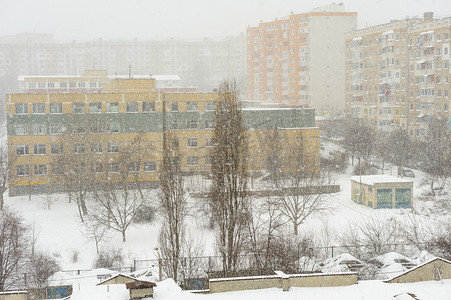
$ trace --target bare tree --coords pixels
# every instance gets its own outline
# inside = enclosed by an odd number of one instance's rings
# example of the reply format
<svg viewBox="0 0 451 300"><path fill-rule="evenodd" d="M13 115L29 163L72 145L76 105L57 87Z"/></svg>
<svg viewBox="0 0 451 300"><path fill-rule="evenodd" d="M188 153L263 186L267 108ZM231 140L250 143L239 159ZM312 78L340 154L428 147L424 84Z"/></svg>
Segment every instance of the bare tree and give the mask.
<svg viewBox="0 0 451 300"><path fill-rule="evenodd" d="M267 147L268 169L270 176L271 188L277 193L278 199L277 205L281 214L286 217L292 225L294 235L297 235L299 226L309 217L315 215L320 215L330 210L327 196L324 192L323 186L328 184L329 180L325 174L321 173L318 158L319 153L311 148L305 143L302 133L292 137L284 136L275 129L272 133L270 132L271 139L268 139Z"/></svg>
<svg viewBox="0 0 451 300"><path fill-rule="evenodd" d="M0 278L0 291L7 290L10 286L14 284L14 280L17 275L17 271L24 267L26 261L26 257L28 249L27 229L21 217L16 213L3 209L5 210L0 211Z"/></svg>
<svg viewBox="0 0 451 300"><path fill-rule="evenodd" d="M420 160L422 169L428 174L428 178L430 182L431 193L434 197L435 195L434 183L438 183L439 187L439 191L443 191L447 181L451 176L451 135L448 128L449 128L448 121L444 119L440 119L436 118L436 119L431 120L426 138L421 147L423 155Z"/></svg>
<svg viewBox="0 0 451 300"><path fill-rule="evenodd" d="M243 122L243 118L237 95L235 82L224 82L219 88L219 97L215 112L215 125L213 137L215 144L211 153L212 159L211 171L212 175L212 181L210 193L210 204L212 208L214 221L218 227L217 238L217 249L222 258L224 276L236 270L238 257L243 249L245 224L249 221L248 209L249 205L248 194L247 149L247 137Z"/></svg>
<svg viewBox="0 0 451 300"><path fill-rule="evenodd" d="M30 286L35 288L42 289L49 286L49 280L51 276L55 273L60 270L60 266L58 265L57 261L48 254L43 252L37 252L30 257L27 267L27 273L29 276ZM41 296L45 296L45 291L41 291Z"/></svg>
<svg viewBox="0 0 451 300"><path fill-rule="evenodd" d="M185 190L181 167L177 159L179 155L177 148L172 147L172 136L171 132L165 132L163 138L163 158L159 174L159 185L160 187L158 196L159 202L159 211L162 218L162 224L159 241L161 253L168 266L167 271L167 275L177 281L180 270L179 262L183 252L185 231L185 219L188 213L187 195Z"/></svg>
<svg viewBox="0 0 451 300"><path fill-rule="evenodd" d="M0 114L0 173L0 210L3 210L4 204L4 194L7 190L9 188L9 184L10 178L13 174L13 170L11 170L11 161L8 160L8 150L6 138L2 128L6 128L6 123L3 117Z"/></svg>
<svg viewBox="0 0 451 300"><path fill-rule="evenodd" d="M82 233L88 240L93 241L94 241L96 248L96 253L99 254L99 246L100 242L107 238L108 234L108 227L101 223L99 219L98 219L93 216L89 215L84 218L85 222L82 223Z"/></svg>
<svg viewBox="0 0 451 300"><path fill-rule="evenodd" d="M358 160L358 166L359 174L362 174L364 167L371 167L375 162L377 158L376 153L376 146L377 137L376 133L373 128L366 124L364 124L362 120L354 119L350 119L346 124L343 145L352 158L352 165L354 161L355 156ZM365 166L362 164L365 163Z"/></svg>

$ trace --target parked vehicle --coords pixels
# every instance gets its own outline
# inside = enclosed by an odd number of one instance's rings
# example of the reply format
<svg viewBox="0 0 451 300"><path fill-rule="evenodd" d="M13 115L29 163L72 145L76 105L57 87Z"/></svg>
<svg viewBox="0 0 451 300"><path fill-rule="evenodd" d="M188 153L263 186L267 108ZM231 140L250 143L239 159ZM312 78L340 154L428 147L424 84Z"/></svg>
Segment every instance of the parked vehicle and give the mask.
<svg viewBox="0 0 451 300"><path fill-rule="evenodd" d="M403 177L408 177L415 178L415 175L413 171L409 169L403 169Z"/></svg>

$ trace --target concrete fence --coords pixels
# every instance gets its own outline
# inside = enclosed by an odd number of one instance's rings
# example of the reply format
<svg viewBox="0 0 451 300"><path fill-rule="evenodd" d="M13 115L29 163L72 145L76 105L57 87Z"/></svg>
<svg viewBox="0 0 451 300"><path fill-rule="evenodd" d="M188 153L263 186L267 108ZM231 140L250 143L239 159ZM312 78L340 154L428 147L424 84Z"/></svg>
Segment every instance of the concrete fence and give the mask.
<svg viewBox="0 0 451 300"><path fill-rule="evenodd" d="M326 273L304 274L294 274L288 275L276 270L276 275L229 278L225 278L209 279L209 289L210 293L224 292L246 290L273 288L281 288L285 291L288 291L292 287L315 287L338 286L345 286L355 284L357 283L357 273L352 272L344 273Z"/></svg>

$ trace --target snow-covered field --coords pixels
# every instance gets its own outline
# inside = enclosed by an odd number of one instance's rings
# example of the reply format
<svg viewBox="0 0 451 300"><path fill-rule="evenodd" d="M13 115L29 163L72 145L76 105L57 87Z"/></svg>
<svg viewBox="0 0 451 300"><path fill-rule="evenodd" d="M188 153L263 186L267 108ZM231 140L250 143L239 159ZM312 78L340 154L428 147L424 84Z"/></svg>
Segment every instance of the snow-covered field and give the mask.
<svg viewBox="0 0 451 300"><path fill-rule="evenodd" d="M30 202L27 196L9 197L5 194L5 204L8 208L19 212L27 224L31 225L38 234L38 248L47 252L57 259L60 264L62 270L92 270L96 254L95 242L89 240L82 234L80 221L75 203L69 203L67 196L63 194L54 194L49 197L42 195L34 195ZM262 291L233 292L215 295L200 295L188 294L179 290L168 280L160 284L156 291L155 297L159 299L189 299L193 298L220 299L233 297L239 299L321 299L333 298L338 299L351 299L347 295L353 295L352 299L389 299L393 296L408 291L417 294L420 299L430 299L430 290L438 290L433 299L451 299L451 280L444 283L431 282L405 285L392 284L388 286L380 282L362 282L357 285L348 287L322 288L320 296L317 288L293 288L289 293L274 289ZM350 180L352 167L348 167L345 174L336 175L336 181L342 189L338 194L329 195L333 211L327 215L320 218L312 218L300 227L304 233L318 233L322 230L324 223L332 224L333 229L336 234L351 222L358 222L365 218L375 218L383 220L395 216L401 216L410 210L396 209L376 210L356 204L351 201L351 189ZM120 233L112 232L106 240L100 243L100 248L107 250L120 248L126 257L126 265L131 266L134 259L156 259L155 249L158 245L159 224L155 222L154 224L137 224L129 228L127 232L127 241L123 243ZM205 227L208 222L195 215L188 219L190 233L196 237L202 236L205 247L205 255L214 255L214 232ZM425 201L421 196L428 187L423 184L423 174L415 169L414 188L414 209L423 212L431 219L438 218L432 213L433 201ZM383 171L387 174L396 174L396 167ZM333 146L326 146L326 151Z"/></svg>

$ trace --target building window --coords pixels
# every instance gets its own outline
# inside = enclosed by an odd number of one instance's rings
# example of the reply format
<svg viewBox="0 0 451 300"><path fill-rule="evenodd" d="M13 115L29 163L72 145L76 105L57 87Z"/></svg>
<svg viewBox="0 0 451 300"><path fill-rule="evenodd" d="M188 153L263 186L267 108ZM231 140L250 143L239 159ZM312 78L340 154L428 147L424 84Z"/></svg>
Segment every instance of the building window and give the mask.
<svg viewBox="0 0 451 300"><path fill-rule="evenodd" d="M30 174L30 170L29 165L17 165L16 170L17 176L29 176Z"/></svg>
<svg viewBox="0 0 451 300"><path fill-rule="evenodd" d="M39 88L45 88L45 82L39 82L38 85Z"/></svg>
<svg viewBox="0 0 451 300"><path fill-rule="evenodd" d="M46 153L46 145L44 144L35 144L34 147L34 154L37 155L45 155Z"/></svg>
<svg viewBox="0 0 451 300"><path fill-rule="evenodd" d="M198 164L198 157L196 156L188 156L187 159L187 165L190 166L197 166Z"/></svg>
<svg viewBox="0 0 451 300"><path fill-rule="evenodd" d="M172 102L171 105L171 111L176 112L178 111L178 102Z"/></svg>
<svg viewBox="0 0 451 300"><path fill-rule="evenodd" d="M139 108L138 103L139 102L127 102L126 105L126 109L127 113L137 113L139 111L138 106Z"/></svg>
<svg viewBox="0 0 451 300"><path fill-rule="evenodd" d="M102 143L92 143L91 146L91 153L103 153L103 148Z"/></svg>
<svg viewBox="0 0 451 300"><path fill-rule="evenodd" d="M93 169L95 173L103 173L104 171L104 165L102 164L103 163L97 162L93 164Z"/></svg>
<svg viewBox="0 0 451 300"><path fill-rule="evenodd" d="M155 102L143 102L143 112L146 113L151 112L155 112Z"/></svg>
<svg viewBox="0 0 451 300"><path fill-rule="evenodd" d="M116 102L112 103L106 103L106 112L109 113L118 113L118 103Z"/></svg>
<svg viewBox="0 0 451 300"><path fill-rule="evenodd" d="M76 87L76 83L74 82L69 82L69 87L71 88L75 88Z"/></svg>
<svg viewBox="0 0 451 300"><path fill-rule="evenodd" d="M157 168L156 167L156 162L152 161L150 162L144 162L144 172L156 172Z"/></svg>
<svg viewBox="0 0 451 300"><path fill-rule="evenodd" d="M32 113L35 114L45 114L45 103L33 103L32 106Z"/></svg>
<svg viewBox="0 0 451 300"><path fill-rule="evenodd" d="M119 123L117 122L110 122L106 124L106 132L109 133L118 133L119 131Z"/></svg>
<svg viewBox="0 0 451 300"><path fill-rule="evenodd" d="M49 130L51 135L56 134L62 134L64 132L62 124L58 124L59 123L55 124L50 124L49 126Z"/></svg>
<svg viewBox="0 0 451 300"><path fill-rule="evenodd" d="M85 104L83 103L73 103L72 106L72 113L76 114L80 114L85 113Z"/></svg>
<svg viewBox="0 0 451 300"><path fill-rule="evenodd" d="M179 129L178 122L179 121L175 120L173 121L172 122L172 129L175 130Z"/></svg>
<svg viewBox="0 0 451 300"><path fill-rule="evenodd" d="M198 138L188 138L187 141L187 147L192 148L197 148L198 146Z"/></svg>
<svg viewBox="0 0 451 300"><path fill-rule="evenodd" d="M62 164L51 164L51 173L54 175L62 175L64 173L64 169Z"/></svg>
<svg viewBox="0 0 451 300"><path fill-rule="evenodd" d="M205 156L205 165L210 166L211 164L211 160L212 162L211 156Z"/></svg>
<svg viewBox="0 0 451 300"><path fill-rule="evenodd" d="M78 87L81 88L85 88L85 82L78 82Z"/></svg>
<svg viewBox="0 0 451 300"><path fill-rule="evenodd" d="M51 154L53 154L54 155L63 153L63 144L51 144Z"/></svg>
<svg viewBox="0 0 451 300"><path fill-rule="evenodd" d="M97 87L97 83L95 82L90 82L90 88L96 88Z"/></svg>
<svg viewBox="0 0 451 300"><path fill-rule="evenodd" d="M28 104L26 103L17 103L19 104L15 104L15 114L19 115L28 114Z"/></svg>
<svg viewBox="0 0 451 300"><path fill-rule="evenodd" d="M132 173L136 173L139 172L139 162L130 162L129 164L128 162L127 168L128 166L128 171Z"/></svg>
<svg viewBox="0 0 451 300"><path fill-rule="evenodd" d="M48 88L54 88L54 82L48 82Z"/></svg>
<svg viewBox="0 0 451 300"><path fill-rule="evenodd" d="M85 151L85 145L83 144L74 144L74 153L79 154L83 154Z"/></svg>
<svg viewBox="0 0 451 300"><path fill-rule="evenodd" d="M216 103L212 101L208 101L210 102L205 102L205 111L214 111L216 108Z"/></svg>
<svg viewBox="0 0 451 300"><path fill-rule="evenodd" d="M205 129L213 129L215 127L214 124L214 120L212 119L209 119L205 120Z"/></svg>
<svg viewBox="0 0 451 300"><path fill-rule="evenodd" d="M196 102L187 102L186 107L187 107L187 111L197 111L198 109L198 103Z"/></svg>
<svg viewBox="0 0 451 300"><path fill-rule="evenodd" d="M46 131L45 124L34 124L33 127L33 134L36 135L45 135L46 133Z"/></svg>
<svg viewBox="0 0 451 300"><path fill-rule="evenodd" d="M28 129L27 125L19 124L21 125L15 125L15 131L16 135L27 135L28 133Z"/></svg>
<svg viewBox="0 0 451 300"><path fill-rule="evenodd" d="M111 173L119 173L120 168L119 167L119 163L109 163L108 166L108 171Z"/></svg>
<svg viewBox="0 0 451 300"><path fill-rule="evenodd" d="M119 153L119 143L113 142L111 142L107 144L107 152L110 153Z"/></svg>
<svg viewBox="0 0 451 300"><path fill-rule="evenodd" d="M47 173L47 166L45 165L34 165L34 174L37 175L46 175Z"/></svg>
<svg viewBox="0 0 451 300"><path fill-rule="evenodd" d="M62 103L51 103L50 106L50 114L61 114L62 112Z"/></svg>
<svg viewBox="0 0 451 300"><path fill-rule="evenodd" d="M19 155L28 155L29 153L29 146L27 145L16 145L16 154Z"/></svg>
<svg viewBox="0 0 451 300"><path fill-rule="evenodd" d="M187 129L197 129L198 127L198 121L196 120L188 120L187 125Z"/></svg>
<svg viewBox="0 0 451 300"><path fill-rule="evenodd" d="M61 89L62 88L66 88L67 87L67 83L65 82L61 82L59 84Z"/></svg>
<svg viewBox="0 0 451 300"><path fill-rule="evenodd" d="M89 113L91 114L102 113L102 103L89 103Z"/></svg>
<svg viewBox="0 0 451 300"><path fill-rule="evenodd" d="M205 138L205 147L212 147L214 146L213 142L213 138Z"/></svg>
<svg viewBox="0 0 451 300"><path fill-rule="evenodd" d="M172 148L177 148L179 147L179 143L178 138L172 138Z"/></svg>
<svg viewBox="0 0 451 300"><path fill-rule="evenodd" d="M28 82L28 87L29 89L33 89L36 88L36 83L32 82L30 82L29 84Z"/></svg>

